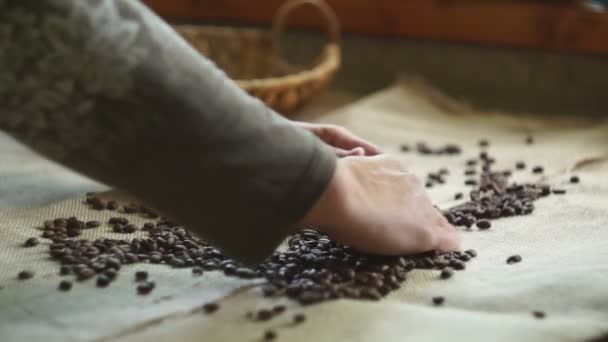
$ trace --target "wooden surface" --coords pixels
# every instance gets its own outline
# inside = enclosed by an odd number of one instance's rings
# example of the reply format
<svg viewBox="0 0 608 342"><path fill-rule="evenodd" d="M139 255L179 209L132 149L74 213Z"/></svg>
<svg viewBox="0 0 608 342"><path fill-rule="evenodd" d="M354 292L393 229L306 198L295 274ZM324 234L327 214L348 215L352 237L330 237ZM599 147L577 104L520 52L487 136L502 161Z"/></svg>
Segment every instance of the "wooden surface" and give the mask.
<svg viewBox="0 0 608 342"><path fill-rule="evenodd" d="M337 13L344 30L348 32L394 36L452 42L463 42L487 45L512 46L580 53L599 54L608 54L608 13L594 13L571 4L572 1L460 0L327 0ZM282 0L144 0L150 7L167 19L196 20L207 22L225 21L243 24L269 24ZM293 13L289 21L293 26L309 28L322 26L322 21L313 9L305 7Z"/></svg>

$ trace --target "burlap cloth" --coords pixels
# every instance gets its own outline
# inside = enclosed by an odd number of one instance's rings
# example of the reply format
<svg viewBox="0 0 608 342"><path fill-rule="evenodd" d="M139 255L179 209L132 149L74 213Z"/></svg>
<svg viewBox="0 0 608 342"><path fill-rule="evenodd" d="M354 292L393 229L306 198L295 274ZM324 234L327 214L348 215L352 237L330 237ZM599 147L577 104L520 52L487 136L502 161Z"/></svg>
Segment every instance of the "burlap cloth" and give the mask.
<svg viewBox="0 0 608 342"><path fill-rule="evenodd" d="M105 219L109 215L85 209L81 197L32 208L0 209L0 330L0 341L134 340L143 341L259 341L265 329L276 328L280 341L580 341L608 330L608 123L570 118L540 118L532 116L477 112L415 82L405 82L316 120L340 124L378 143L388 152L402 155L413 171L421 175L447 166L451 171L447 184L429 190L433 198L440 207L454 205L453 194L464 190L462 173L465 159L477 154L476 142L482 137L490 140L492 154L498 157L497 167L512 168L518 160L545 167L545 181L568 190L567 194L538 200L534 215L501 219L488 231L462 232L463 248L475 248L480 254L452 279L439 281L437 271L415 271L401 289L379 302L342 300L304 308L284 300L262 299L257 288L246 288L253 283L224 277L216 272L208 272L202 277L193 277L189 270L175 270L160 265L139 265L127 267L116 283L105 289L97 289L92 282L76 285L68 294L57 291L58 266L46 257L47 242L29 250L19 246L26 238L41 233L36 228L44 219L72 215L85 219ZM292 315L286 314L264 324L250 322L244 317L247 311L272 305L277 302L287 302L291 312L304 311L308 316L307 323L295 328L286 325ZM423 140L432 145L457 141L464 149L464 154L456 157L427 157L399 152L400 143L414 144ZM146 297L137 296L133 280L133 269L148 269L158 288ZM222 309L214 315L189 314L190 309L207 301L220 298ZM35 270L37 278L24 282L15 279L17 272L25 268ZM538 180L528 170L515 173L515 180ZM521 254L523 262L508 266L504 259L513 254ZM446 296L444 307L432 307L431 296ZM544 310L548 316L544 320L533 319L532 310ZM528 132L532 132L537 141L529 147L523 142ZM581 184L570 185L567 178L574 173L581 177ZM113 236L107 227L86 233Z"/></svg>

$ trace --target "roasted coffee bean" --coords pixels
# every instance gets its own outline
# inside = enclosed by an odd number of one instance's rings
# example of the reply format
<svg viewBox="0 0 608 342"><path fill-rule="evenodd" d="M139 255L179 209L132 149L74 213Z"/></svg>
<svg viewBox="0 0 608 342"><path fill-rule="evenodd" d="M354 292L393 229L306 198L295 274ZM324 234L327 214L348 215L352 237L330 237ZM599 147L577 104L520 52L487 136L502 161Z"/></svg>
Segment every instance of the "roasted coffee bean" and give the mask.
<svg viewBox="0 0 608 342"><path fill-rule="evenodd" d="M129 205L127 206L123 206L123 211L128 214L138 213L138 209L137 206L133 205Z"/></svg>
<svg viewBox="0 0 608 342"><path fill-rule="evenodd" d="M476 257L477 256L477 252L475 250L471 249L470 249L466 251L465 252L465 253L472 257Z"/></svg>
<svg viewBox="0 0 608 342"><path fill-rule="evenodd" d="M425 185L426 188L431 188L433 187L433 183L431 182L426 182Z"/></svg>
<svg viewBox="0 0 608 342"><path fill-rule="evenodd" d="M538 319L542 319L546 317L546 313L542 311L540 311L536 310L532 312L532 314L533 316Z"/></svg>
<svg viewBox="0 0 608 342"><path fill-rule="evenodd" d="M402 152L409 152L411 149L409 145L406 145L404 144L400 146L401 153Z"/></svg>
<svg viewBox="0 0 608 342"><path fill-rule="evenodd" d="M286 308L285 305L275 305L272 310L274 314L278 314L277 315L282 313L285 312Z"/></svg>
<svg viewBox="0 0 608 342"><path fill-rule="evenodd" d="M481 147L485 147L489 146L489 144L488 140L484 139L483 139L479 141L478 144Z"/></svg>
<svg viewBox="0 0 608 342"><path fill-rule="evenodd" d="M96 228L100 226L101 224L101 222L94 220L90 220L92 221L87 221L86 224L85 224L87 228Z"/></svg>
<svg viewBox="0 0 608 342"><path fill-rule="evenodd" d="M440 169L439 169L438 173L440 174L438 175L442 175L444 176L449 175L449 170L446 168L442 168Z"/></svg>
<svg viewBox="0 0 608 342"><path fill-rule="evenodd" d="M440 278L443 279L447 279L452 277L454 273L454 271L450 268L444 268L440 273Z"/></svg>
<svg viewBox="0 0 608 342"><path fill-rule="evenodd" d="M469 176L471 176L477 174L477 171L473 169L467 169L469 170L465 170L464 175Z"/></svg>
<svg viewBox="0 0 608 342"><path fill-rule="evenodd" d="M577 176L571 176L569 180L571 184L572 183L575 184L580 182L580 178Z"/></svg>
<svg viewBox="0 0 608 342"><path fill-rule="evenodd" d="M488 220L480 220L476 222L476 226L481 230L486 230L490 228L491 228L492 225L490 221Z"/></svg>
<svg viewBox="0 0 608 342"><path fill-rule="evenodd" d="M269 341L275 340L277 336L276 332L272 330L267 330L264 334L264 340Z"/></svg>
<svg viewBox="0 0 608 342"><path fill-rule="evenodd" d="M298 313L293 316L293 323L298 324L303 323L306 319L306 315L302 313Z"/></svg>
<svg viewBox="0 0 608 342"><path fill-rule="evenodd" d="M26 280L34 277L35 272L28 270L24 270L20 272L19 272L17 277L21 280Z"/></svg>
<svg viewBox="0 0 608 342"><path fill-rule="evenodd" d="M476 180L472 179L469 179L465 180L464 184L470 186L475 186L479 183Z"/></svg>
<svg viewBox="0 0 608 342"><path fill-rule="evenodd" d="M454 197L455 200L459 200L463 198L463 193L459 192L460 193L456 193Z"/></svg>
<svg viewBox="0 0 608 342"><path fill-rule="evenodd" d="M451 267L456 270L464 270L466 267L465 263L459 260L453 260L450 264Z"/></svg>
<svg viewBox="0 0 608 342"><path fill-rule="evenodd" d="M477 159L470 159L466 161L466 165L469 166L473 166L477 165L478 162Z"/></svg>
<svg viewBox="0 0 608 342"><path fill-rule="evenodd" d="M520 161L521 162L517 162L515 166L517 168L515 169L521 170L525 169L526 165L525 163Z"/></svg>
<svg viewBox="0 0 608 342"><path fill-rule="evenodd" d="M123 217L113 217L108 220L108 222L109 224L116 225L116 224L125 225L129 224L129 220Z"/></svg>
<svg viewBox="0 0 608 342"><path fill-rule="evenodd" d="M135 281L137 282L146 281L148 278L148 272L146 271L136 271L135 274Z"/></svg>
<svg viewBox="0 0 608 342"><path fill-rule="evenodd" d="M217 303L211 302L203 305L202 308L204 312L205 313L210 314L215 312L219 309L219 305Z"/></svg>
<svg viewBox="0 0 608 342"><path fill-rule="evenodd" d="M109 268L105 270L104 273L107 277L111 279L115 279L117 275L117 270L113 268Z"/></svg>
<svg viewBox="0 0 608 342"><path fill-rule="evenodd" d="M91 278L95 275L95 271L87 267L88 268L84 268L76 270L75 270L77 277L77 278L79 281L83 281Z"/></svg>
<svg viewBox="0 0 608 342"><path fill-rule="evenodd" d="M433 304L437 306L443 305L445 301L445 298L441 296L435 296L437 297L433 297L432 300Z"/></svg>
<svg viewBox="0 0 608 342"><path fill-rule="evenodd" d="M544 169L542 166L535 166L532 170L532 172L536 174L543 173Z"/></svg>
<svg viewBox="0 0 608 342"><path fill-rule="evenodd" d="M72 286L72 282L65 280L63 280L59 283L58 288L61 291L67 291L71 290Z"/></svg>
<svg viewBox="0 0 608 342"><path fill-rule="evenodd" d="M118 209L119 207L118 203L115 201L111 200L107 202L106 208L109 210L113 211Z"/></svg>
<svg viewBox="0 0 608 342"><path fill-rule="evenodd" d="M271 319L274 315L273 311L265 309L262 309L258 311L256 316L257 320L262 321L266 321Z"/></svg>
<svg viewBox="0 0 608 342"><path fill-rule="evenodd" d="M137 287L137 293L140 295L146 295L150 293L155 287L155 283L150 281L146 281L142 283L140 283Z"/></svg>
<svg viewBox="0 0 608 342"><path fill-rule="evenodd" d="M39 244L39 240L37 238L33 237L29 238L24 242L24 247L33 247L38 245Z"/></svg>
<svg viewBox="0 0 608 342"><path fill-rule="evenodd" d="M192 274L198 276L203 275L203 270L202 268L197 266L197 267L192 268Z"/></svg>
<svg viewBox="0 0 608 342"><path fill-rule="evenodd" d="M126 233L135 233L133 232L137 231L137 226L136 226L133 224L129 224L123 227L123 232Z"/></svg>
<svg viewBox="0 0 608 342"><path fill-rule="evenodd" d="M522 261L522 257L519 255L514 255L509 257L508 257L506 261L507 264L512 264L517 263Z"/></svg>
<svg viewBox="0 0 608 342"><path fill-rule="evenodd" d="M98 287L106 287L110 284L111 280L109 277L103 274L102 274L98 276L97 279L96 283Z"/></svg>
<svg viewBox="0 0 608 342"><path fill-rule="evenodd" d="M561 195L566 193L566 190L564 189L554 189L553 188L552 193L557 195Z"/></svg>
<svg viewBox="0 0 608 342"><path fill-rule="evenodd" d="M530 144L529 145L534 143L534 139L533 136L529 135L526 138L526 144Z"/></svg>
<svg viewBox="0 0 608 342"><path fill-rule="evenodd" d="M53 224L54 228L66 228L67 226L67 220L63 218L57 218L53 220Z"/></svg>

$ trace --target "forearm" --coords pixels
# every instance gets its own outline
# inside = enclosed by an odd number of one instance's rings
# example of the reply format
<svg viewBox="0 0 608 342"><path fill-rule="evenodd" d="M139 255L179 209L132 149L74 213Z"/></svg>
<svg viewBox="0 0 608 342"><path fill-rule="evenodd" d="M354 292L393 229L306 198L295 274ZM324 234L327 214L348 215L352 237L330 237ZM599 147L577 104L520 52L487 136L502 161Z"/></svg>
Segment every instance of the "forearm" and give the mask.
<svg viewBox="0 0 608 342"><path fill-rule="evenodd" d="M247 96L210 63L187 46L168 26L137 2L133 1L4 1L0 22L4 33L0 33L0 65L7 65L0 70L0 127L48 156L92 177L127 190L200 232L231 254L251 259L259 259L279 241L291 224L303 216L323 190L333 173L335 158L316 138L273 113L260 102Z"/></svg>

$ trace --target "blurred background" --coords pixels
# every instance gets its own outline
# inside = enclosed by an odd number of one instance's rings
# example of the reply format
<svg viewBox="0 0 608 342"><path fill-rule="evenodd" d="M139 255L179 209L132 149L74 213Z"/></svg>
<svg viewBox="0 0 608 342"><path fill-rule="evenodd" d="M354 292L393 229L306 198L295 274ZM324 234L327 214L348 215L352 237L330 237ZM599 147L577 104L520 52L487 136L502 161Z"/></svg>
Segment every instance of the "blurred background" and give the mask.
<svg viewBox="0 0 608 342"><path fill-rule="evenodd" d="M608 86L608 12L604 12L604 1L552 0L326 0L336 13L342 29L342 65L329 89L314 101L318 104L339 105L387 86L403 74L422 78L451 96L469 102L481 109L490 110L494 109L562 115L575 114L602 115L608 112L608 103L605 99ZM282 0L144 0L152 9L173 23L190 23L208 25L228 25L234 27L258 27L269 29ZM312 7L302 6L289 15L287 32L281 40L283 54L291 63L310 63L318 55L325 41L323 18Z"/></svg>

